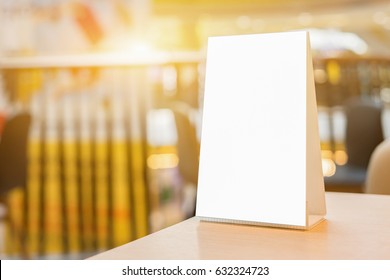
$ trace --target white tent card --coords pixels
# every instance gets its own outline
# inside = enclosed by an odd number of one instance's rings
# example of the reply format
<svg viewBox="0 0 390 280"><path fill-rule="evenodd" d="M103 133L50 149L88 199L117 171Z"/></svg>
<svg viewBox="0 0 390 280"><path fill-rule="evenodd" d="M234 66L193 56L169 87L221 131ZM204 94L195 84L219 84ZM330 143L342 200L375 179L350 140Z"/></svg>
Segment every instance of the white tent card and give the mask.
<svg viewBox="0 0 390 280"><path fill-rule="evenodd" d="M310 50L309 34L303 30L294 32L214 37L209 38L207 54L206 75L202 130L199 178L196 215L206 220L304 229L308 229L322 220L326 212L317 117L312 61Z"/></svg>

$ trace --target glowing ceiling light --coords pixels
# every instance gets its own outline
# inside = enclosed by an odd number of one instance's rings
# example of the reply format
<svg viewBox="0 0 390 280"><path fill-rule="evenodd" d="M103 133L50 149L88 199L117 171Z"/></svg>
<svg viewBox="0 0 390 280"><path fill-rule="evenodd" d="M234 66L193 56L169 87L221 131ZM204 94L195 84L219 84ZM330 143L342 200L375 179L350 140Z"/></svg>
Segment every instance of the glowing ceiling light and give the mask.
<svg viewBox="0 0 390 280"><path fill-rule="evenodd" d="M349 32L343 32L338 30L332 29L325 29L327 30L319 29L307 29L310 33L311 45L313 49L326 51L339 50L348 50L360 55L365 54L368 50L368 46L366 42L361 38L357 34Z"/></svg>
<svg viewBox="0 0 390 280"><path fill-rule="evenodd" d="M305 26L309 26L312 22L312 15L309 13L305 12L298 15L298 21L301 25Z"/></svg>
<svg viewBox="0 0 390 280"><path fill-rule="evenodd" d="M376 23L381 25L386 23L388 19L388 18L384 12L378 11L380 12L375 12L373 15L373 21Z"/></svg>
<svg viewBox="0 0 390 280"><path fill-rule="evenodd" d="M247 29L251 27L252 22L250 17L248 16L239 16L236 21L237 26L242 29Z"/></svg>

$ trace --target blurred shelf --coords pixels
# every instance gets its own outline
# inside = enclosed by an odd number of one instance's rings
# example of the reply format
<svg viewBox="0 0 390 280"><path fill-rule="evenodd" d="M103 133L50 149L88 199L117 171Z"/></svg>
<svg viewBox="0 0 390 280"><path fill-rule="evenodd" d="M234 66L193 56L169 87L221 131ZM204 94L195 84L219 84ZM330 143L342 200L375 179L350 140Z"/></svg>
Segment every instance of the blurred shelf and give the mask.
<svg viewBox="0 0 390 280"><path fill-rule="evenodd" d="M131 53L127 54L123 53L110 53L67 55L19 57L0 57L0 69L12 69L35 68L56 68L79 67L96 67L119 66L139 66L160 65L180 63L197 63L201 61L203 57L200 52L194 52L153 52Z"/></svg>

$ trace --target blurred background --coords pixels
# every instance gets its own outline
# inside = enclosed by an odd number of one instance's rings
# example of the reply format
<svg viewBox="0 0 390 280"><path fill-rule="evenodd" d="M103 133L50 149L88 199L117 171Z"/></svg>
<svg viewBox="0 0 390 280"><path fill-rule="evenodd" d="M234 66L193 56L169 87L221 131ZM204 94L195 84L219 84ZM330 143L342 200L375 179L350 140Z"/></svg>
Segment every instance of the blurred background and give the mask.
<svg viewBox="0 0 390 280"><path fill-rule="evenodd" d="M318 108L324 178L327 191L366 192L365 184L370 157L376 146L390 136L390 5L388 1L372 0L164 0L0 0L0 170L1 204L0 251L2 259L81 259L139 238L192 216L195 204L207 40L209 36L275 32L303 29L310 31Z"/></svg>

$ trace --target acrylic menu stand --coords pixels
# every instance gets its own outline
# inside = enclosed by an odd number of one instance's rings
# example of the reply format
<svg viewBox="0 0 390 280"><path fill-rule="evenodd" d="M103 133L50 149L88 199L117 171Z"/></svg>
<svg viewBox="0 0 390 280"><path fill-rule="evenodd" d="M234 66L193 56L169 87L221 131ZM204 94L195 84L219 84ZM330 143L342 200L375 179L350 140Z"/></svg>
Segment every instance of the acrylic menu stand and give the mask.
<svg viewBox="0 0 390 280"><path fill-rule="evenodd" d="M223 222L303 229L308 229L320 222L326 213L323 177L322 172L312 60L310 49L309 34L303 30L294 32L214 37L209 38L207 56L205 89L196 215L203 220Z"/></svg>

